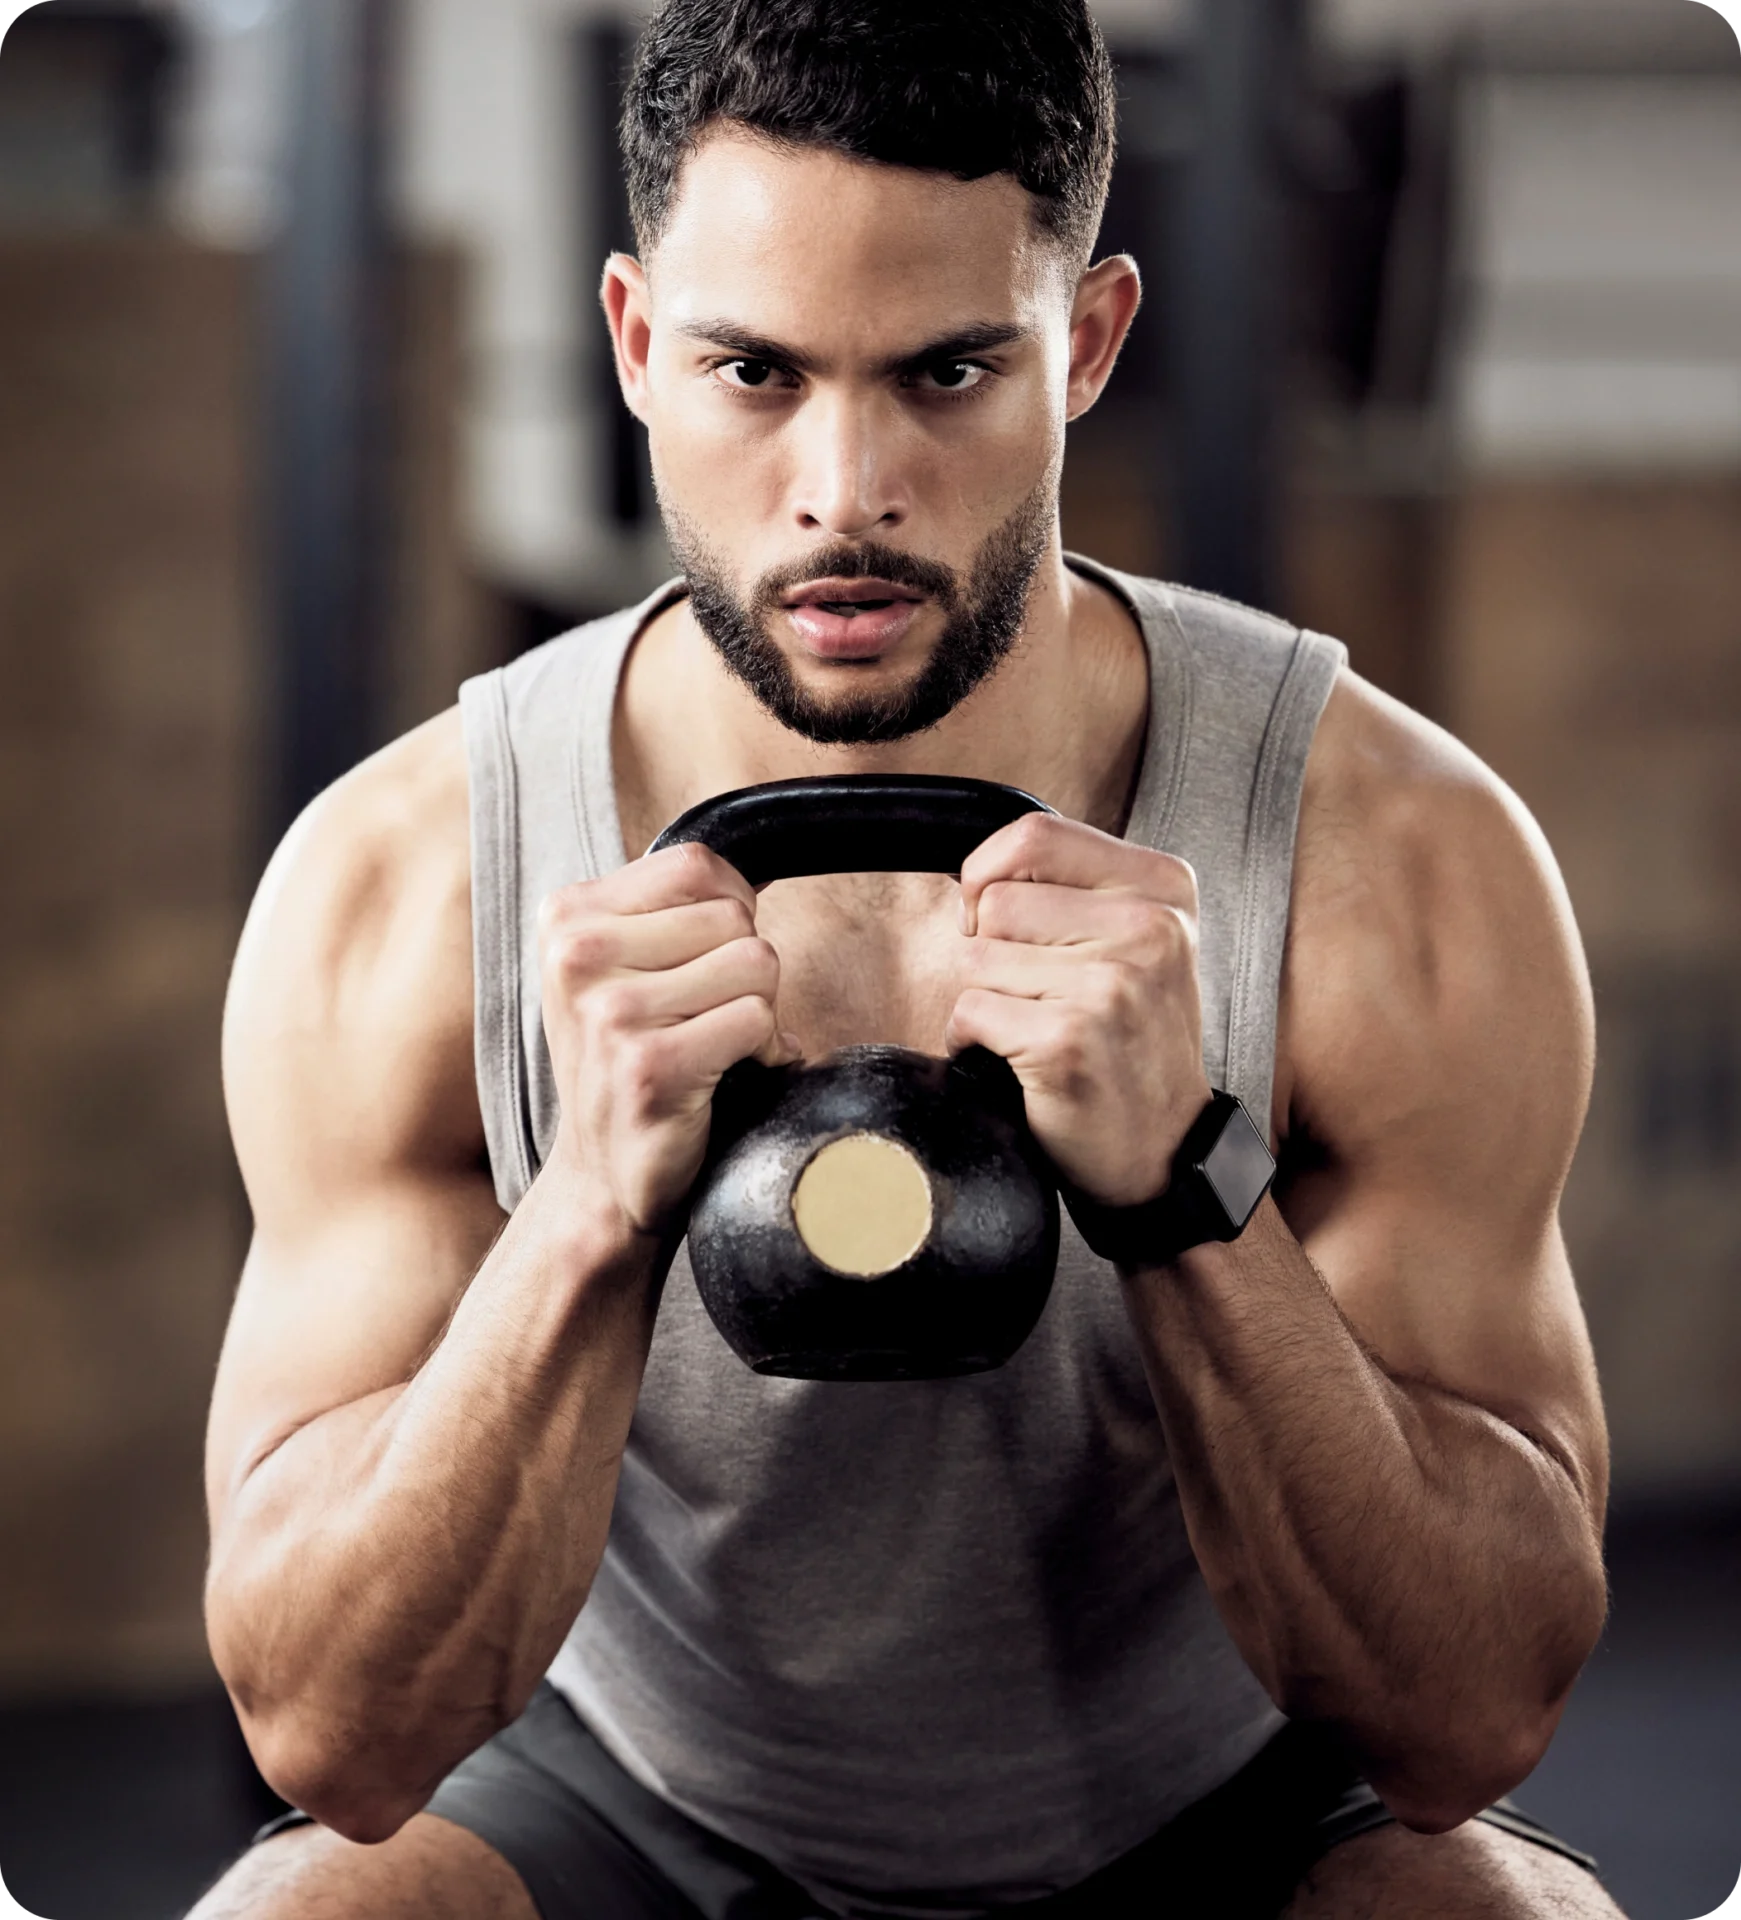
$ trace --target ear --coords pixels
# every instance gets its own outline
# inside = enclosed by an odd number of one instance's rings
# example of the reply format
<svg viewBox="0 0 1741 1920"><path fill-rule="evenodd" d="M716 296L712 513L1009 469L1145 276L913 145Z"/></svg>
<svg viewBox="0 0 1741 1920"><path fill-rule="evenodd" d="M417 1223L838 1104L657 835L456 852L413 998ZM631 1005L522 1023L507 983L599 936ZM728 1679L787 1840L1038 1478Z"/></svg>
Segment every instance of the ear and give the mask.
<svg viewBox="0 0 1741 1920"><path fill-rule="evenodd" d="M619 382L626 405L637 418L646 422L648 400L648 364L651 328L651 297L647 276L641 264L630 255L615 252L606 262L600 296L611 338Z"/></svg>
<svg viewBox="0 0 1741 1920"><path fill-rule="evenodd" d="M1092 266L1078 284L1071 318L1071 356L1067 394L1067 419L1074 421L1093 407L1110 378L1141 301L1141 282L1136 263L1127 255L1117 255Z"/></svg>

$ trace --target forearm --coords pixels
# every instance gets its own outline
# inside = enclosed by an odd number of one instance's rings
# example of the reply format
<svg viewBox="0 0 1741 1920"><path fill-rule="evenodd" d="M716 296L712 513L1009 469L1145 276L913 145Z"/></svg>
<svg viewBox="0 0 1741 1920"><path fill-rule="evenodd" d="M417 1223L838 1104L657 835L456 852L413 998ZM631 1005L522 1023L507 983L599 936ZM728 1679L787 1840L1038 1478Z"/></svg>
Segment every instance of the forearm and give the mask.
<svg viewBox="0 0 1741 1920"><path fill-rule="evenodd" d="M1375 1784L1399 1813L1421 1825L1453 1825L1530 1770L1600 1626L1603 1592L1596 1532L1575 1466L1491 1413L1432 1386L1393 1379L1363 1348L1274 1207L1265 1205L1240 1243L1190 1253L1177 1268L1129 1276L1127 1291L1198 1559L1237 1644L1284 1711L1338 1725L1355 1744Z"/></svg>
<svg viewBox="0 0 1741 1920"><path fill-rule="evenodd" d="M294 1433L249 1472L216 1527L207 1604L214 1650L270 1778L292 1798L358 1837L378 1837L414 1812L448 1768L521 1710L583 1604L605 1545L620 1459L640 1385L657 1293L656 1249L542 1182L533 1189L466 1291L440 1341L410 1382L332 1411Z"/></svg>

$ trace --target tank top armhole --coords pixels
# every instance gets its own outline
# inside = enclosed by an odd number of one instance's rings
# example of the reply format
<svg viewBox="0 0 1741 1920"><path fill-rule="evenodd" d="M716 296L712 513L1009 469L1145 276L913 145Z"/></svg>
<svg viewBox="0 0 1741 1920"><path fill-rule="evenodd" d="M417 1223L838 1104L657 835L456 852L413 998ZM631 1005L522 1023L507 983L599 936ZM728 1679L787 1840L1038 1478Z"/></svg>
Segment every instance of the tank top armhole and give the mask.
<svg viewBox="0 0 1741 1920"><path fill-rule="evenodd" d="M1227 1083L1271 1135L1281 977L1290 913L1275 910L1275 902L1291 902L1294 858L1306 764L1319 721L1347 654L1344 645L1326 636L1301 630L1274 701L1254 772L1245 864L1243 898L1228 1024Z"/></svg>
<svg viewBox="0 0 1741 1920"><path fill-rule="evenodd" d="M519 806L503 676L498 671L465 682L459 692L470 784L475 1070L491 1170L498 1202L505 1212L512 1212L531 1185L534 1167L521 1022Z"/></svg>

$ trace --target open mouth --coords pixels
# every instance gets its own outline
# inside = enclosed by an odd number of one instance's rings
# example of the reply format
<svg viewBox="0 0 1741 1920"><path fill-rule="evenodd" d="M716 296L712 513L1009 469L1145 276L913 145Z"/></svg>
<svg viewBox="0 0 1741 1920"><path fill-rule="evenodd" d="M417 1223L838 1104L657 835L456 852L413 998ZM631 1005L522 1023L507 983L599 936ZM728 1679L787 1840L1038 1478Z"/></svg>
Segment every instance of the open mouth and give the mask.
<svg viewBox="0 0 1741 1920"><path fill-rule="evenodd" d="M849 617L862 612L883 610L894 605L920 603L926 596L919 591L888 581L871 578L851 581L832 579L814 582L784 595L782 603L788 610L811 605L833 614Z"/></svg>
<svg viewBox="0 0 1741 1920"><path fill-rule="evenodd" d="M880 656L904 637L928 599L922 592L885 579L831 579L812 582L785 595L781 603L809 650L820 659L840 661L863 660Z"/></svg>

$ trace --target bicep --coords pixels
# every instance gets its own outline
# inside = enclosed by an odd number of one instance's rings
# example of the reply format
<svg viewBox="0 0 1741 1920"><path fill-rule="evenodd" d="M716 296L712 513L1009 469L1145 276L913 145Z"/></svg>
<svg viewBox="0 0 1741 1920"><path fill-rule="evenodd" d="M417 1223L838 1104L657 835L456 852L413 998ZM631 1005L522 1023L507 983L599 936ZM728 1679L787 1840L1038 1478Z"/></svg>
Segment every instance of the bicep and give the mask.
<svg viewBox="0 0 1741 1920"><path fill-rule="evenodd" d="M1538 1444L1569 1469L1586 1494L1603 1486L1605 1445L1594 1363L1571 1267L1556 1221L1526 1238L1472 1229L1466 1208L1425 1184L1391 1196L1353 1184L1301 1239L1357 1336L1394 1380L1438 1389L1491 1414Z"/></svg>
<svg viewBox="0 0 1741 1920"><path fill-rule="evenodd" d="M503 1222L486 1178L477 1174L439 1178L406 1174L333 1199L295 1229L286 1223L257 1226L236 1297L214 1391L207 1447L208 1497L215 1526L249 1472L289 1437L325 1414L404 1386L439 1339L460 1297Z"/></svg>
<svg viewBox="0 0 1741 1920"><path fill-rule="evenodd" d="M1605 1443L1588 1337L1559 1226L1558 1203L1587 1102L1593 1047L1588 987L1577 935L1552 861L1527 815L1492 781L1470 777L1446 781L1411 809L1407 832L1391 837L1301 903L1318 924L1302 926L1290 969L1315 972L1291 988L1296 1064L1292 1099L1300 1122L1320 1148L1320 1168L1297 1187L1295 1229L1355 1331L1392 1376L1436 1386L1498 1416L1568 1464L1588 1494L1603 1484Z"/></svg>
<svg viewBox="0 0 1741 1920"><path fill-rule="evenodd" d="M404 1384L436 1341L503 1221L488 1179L472 1061L470 925L463 800L414 763L341 784L303 820L269 870L238 954L225 1021L225 1087L235 1144L255 1227L218 1373L208 1439L208 1489L215 1523L251 1468L295 1431L325 1414Z"/></svg>

